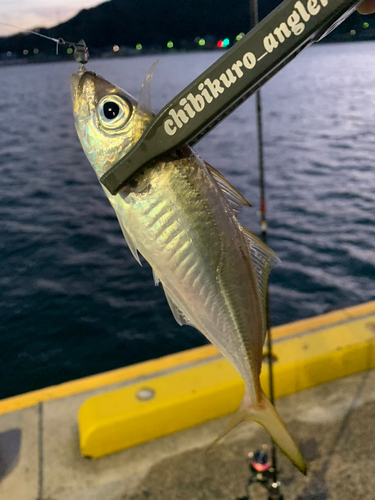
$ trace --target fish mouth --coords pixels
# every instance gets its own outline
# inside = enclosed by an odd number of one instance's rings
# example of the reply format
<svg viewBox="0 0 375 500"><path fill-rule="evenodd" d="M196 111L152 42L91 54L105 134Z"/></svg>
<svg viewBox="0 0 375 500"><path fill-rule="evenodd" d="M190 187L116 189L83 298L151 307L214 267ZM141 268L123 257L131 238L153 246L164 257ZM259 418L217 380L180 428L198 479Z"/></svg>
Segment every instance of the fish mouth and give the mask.
<svg viewBox="0 0 375 500"><path fill-rule="evenodd" d="M74 103L80 90L82 90L84 83L84 81L88 78L96 77L96 73L89 71L87 71L83 65L82 65L77 73L72 74L71 76L71 80L70 85L72 102Z"/></svg>
<svg viewBox="0 0 375 500"><path fill-rule="evenodd" d="M92 71L88 71L82 66L77 73L71 74L71 96L73 104L77 102L83 95L86 101L90 96L98 101L104 96L108 94L113 93L117 90L121 90L116 87L99 75Z"/></svg>

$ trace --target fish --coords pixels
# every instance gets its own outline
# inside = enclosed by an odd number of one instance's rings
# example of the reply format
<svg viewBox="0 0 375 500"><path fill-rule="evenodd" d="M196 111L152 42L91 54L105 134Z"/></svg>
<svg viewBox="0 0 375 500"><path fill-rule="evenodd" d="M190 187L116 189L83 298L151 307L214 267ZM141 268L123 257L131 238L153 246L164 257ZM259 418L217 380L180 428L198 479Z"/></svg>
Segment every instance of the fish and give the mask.
<svg viewBox="0 0 375 500"><path fill-rule="evenodd" d="M192 148L186 146L179 151L172 153L140 171L131 182L114 195L102 186L116 214L127 244L135 259L141 264L139 254L149 263L153 271L155 284L161 284L174 317L181 326L187 324L196 328L222 353L238 372L245 384L245 394L239 409L219 439L241 422L251 420L263 425L281 449L301 472L306 473L305 461L274 407L262 390L259 379L262 363L262 352L266 331L265 299L270 268L279 260L274 252L238 221L238 213L249 203L218 171L202 160ZM149 72L141 89L139 102L128 93L99 75L82 67L71 79L71 91L75 128L84 151L99 179L137 142L152 119L150 90L153 68Z"/></svg>

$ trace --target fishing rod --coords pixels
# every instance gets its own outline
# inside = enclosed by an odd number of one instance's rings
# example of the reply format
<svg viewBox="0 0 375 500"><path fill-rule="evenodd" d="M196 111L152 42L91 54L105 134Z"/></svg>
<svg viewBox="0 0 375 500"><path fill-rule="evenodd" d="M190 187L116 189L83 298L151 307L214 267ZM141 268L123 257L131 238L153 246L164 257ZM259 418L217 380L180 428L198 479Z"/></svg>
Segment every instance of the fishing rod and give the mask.
<svg viewBox="0 0 375 500"><path fill-rule="evenodd" d="M261 91L259 88L255 93L256 101L256 117L257 127L258 149L259 182L260 196L260 215L261 219L260 224L262 241L267 245L267 230L266 207L264 166L263 143L262 108ZM274 390L273 363L271 325L269 303L269 289L267 284L266 297L265 296L266 305L265 311L266 325L266 333L267 353L269 380L269 395L271 403L275 405ZM276 484L275 498L282 500L278 478L277 452L276 445L271 437L271 460L266 475L272 477L271 486ZM250 0L250 27L254 28L259 22L258 0ZM264 475L255 473L249 481L248 487L255 481L267 487L269 486L268 477L265 481ZM250 466L250 470L256 472L255 466Z"/></svg>
<svg viewBox="0 0 375 500"><path fill-rule="evenodd" d="M281 4L205 71L176 96L157 114L134 147L106 172L100 180L113 196L134 177L144 166L183 148L188 144L192 146L227 116L299 53L313 42L320 40L352 13L362 0L284 0Z"/></svg>

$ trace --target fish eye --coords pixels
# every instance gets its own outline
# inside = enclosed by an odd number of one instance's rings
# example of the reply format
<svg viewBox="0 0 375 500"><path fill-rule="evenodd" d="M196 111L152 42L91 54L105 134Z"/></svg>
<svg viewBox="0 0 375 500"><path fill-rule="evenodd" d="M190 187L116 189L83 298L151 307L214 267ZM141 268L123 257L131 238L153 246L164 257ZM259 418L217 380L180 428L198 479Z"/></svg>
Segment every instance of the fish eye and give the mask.
<svg viewBox="0 0 375 500"><path fill-rule="evenodd" d="M108 120L112 120L117 117L120 112L120 109L117 103L109 101L110 102L105 102L103 106L103 111L105 116Z"/></svg>
<svg viewBox="0 0 375 500"><path fill-rule="evenodd" d="M123 98L115 95L111 95L102 98L99 102L97 107L100 121L103 127L109 129L117 129L123 127L127 122L130 117L132 109L131 104Z"/></svg>

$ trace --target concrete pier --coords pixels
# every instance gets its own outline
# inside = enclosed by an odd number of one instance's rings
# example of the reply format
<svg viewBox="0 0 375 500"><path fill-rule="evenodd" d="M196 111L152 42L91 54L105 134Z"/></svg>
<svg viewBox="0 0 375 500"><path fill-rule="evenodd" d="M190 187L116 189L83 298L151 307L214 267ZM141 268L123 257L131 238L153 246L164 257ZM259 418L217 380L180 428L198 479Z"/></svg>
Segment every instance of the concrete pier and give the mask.
<svg viewBox="0 0 375 500"><path fill-rule="evenodd" d="M152 384L152 375L158 361L152 361L141 369L136 366L124 369L116 374L106 374L6 400L0 401L0 500L204 500L217 499L234 500L245 495L245 488L249 474L246 461L247 453L260 448L270 438L258 424L244 423L207 453L207 448L224 428L229 416L213 420L127 449L95 460L84 458L80 451L77 418L79 409L89 398L125 387L130 382L118 373L132 373L134 384L143 378ZM309 467L308 475L305 477L279 452L280 478L284 500L375 500L375 370L365 370L358 373L278 398L276 406L288 429L304 454ZM165 361L171 370L178 370L180 365L188 369L189 354L181 353ZM337 316L330 316L329 331L335 330L332 324L333 319L345 329L351 324L360 318L349 314L345 323ZM361 309L360 320L370 332L374 311ZM308 347L309 336L328 323L320 318L318 322L315 317L315 330L307 329L304 341ZM252 497L258 499L268 498L258 487ZM294 339L300 335L292 324L290 330ZM204 362L202 351L198 351L198 363ZM353 354L353 362L349 369L358 361ZM218 355L210 351L211 359ZM372 345L370 338L365 341Z"/></svg>

